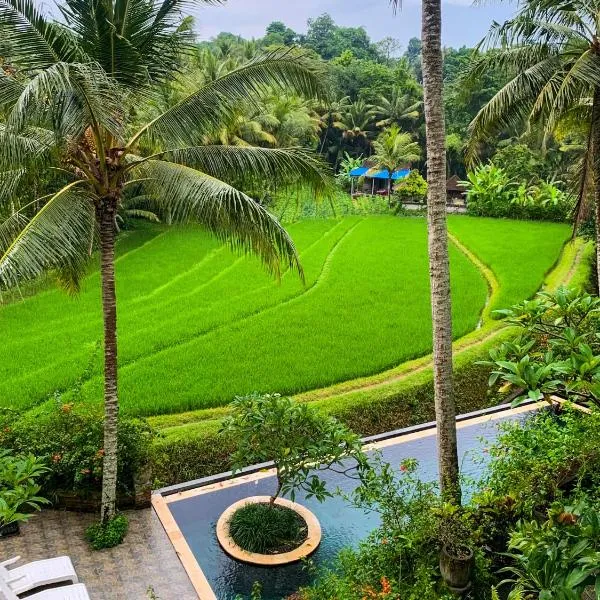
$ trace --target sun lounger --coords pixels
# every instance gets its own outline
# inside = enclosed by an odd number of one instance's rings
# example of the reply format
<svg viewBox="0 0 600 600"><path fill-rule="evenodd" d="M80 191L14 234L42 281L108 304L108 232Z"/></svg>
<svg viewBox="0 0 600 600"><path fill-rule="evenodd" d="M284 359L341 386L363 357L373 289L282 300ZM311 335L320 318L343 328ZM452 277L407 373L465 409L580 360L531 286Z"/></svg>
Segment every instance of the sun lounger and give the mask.
<svg viewBox="0 0 600 600"><path fill-rule="evenodd" d="M78 583L78 579L69 556L61 556L54 558L35 561L28 563L9 569L7 567L17 562L21 557L16 557L0 563L0 577L6 581L14 593L18 595L29 591L41 586L63 583Z"/></svg>

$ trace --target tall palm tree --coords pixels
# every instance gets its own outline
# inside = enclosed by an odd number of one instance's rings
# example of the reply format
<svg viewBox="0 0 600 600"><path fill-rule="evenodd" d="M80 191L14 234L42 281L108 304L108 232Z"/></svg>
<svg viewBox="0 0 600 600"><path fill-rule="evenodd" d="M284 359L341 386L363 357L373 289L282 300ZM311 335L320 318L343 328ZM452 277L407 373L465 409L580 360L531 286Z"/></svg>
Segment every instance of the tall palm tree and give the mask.
<svg viewBox="0 0 600 600"><path fill-rule="evenodd" d="M510 130L516 127L541 125L547 134L553 133L563 118L568 118L576 111L579 121L587 124L588 137L580 182L580 199L577 217L587 212L587 180L593 181L597 229L596 241L597 255L600 260L600 41L600 0L574 0L568 3L559 3L548 0L528 0L514 18L501 25L495 24L481 45L492 49L476 59L469 74L473 78L489 69L503 69L513 78L482 108L470 125L471 136L468 148L468 159L473 160L479 143L503 130Z"/></svg>
<svg viewBox="0 0 600 600"><path fill-rule="evenodd" d="M391 198L393 173L403 167L410 166L411 163L420 160L420 148L418 143L412 140L412 136L408 133L401 131L397 124L382 132L374 142L374 153L371 158L377 168L387 170L388 174L388 198Z"/></svg>
<svg viewBox="0 0 600 600"><path fill-rule="evenodd" d="M408 128L412 125L419 119L422 102L413 98L410 94L404 92L400 86L393 87L391 97L381 96L375 110L381 120L376 123L377 127L387 127L394 124Z"/></svg>
<svg viewBox="0 0 600 600"><path fill-rule="evenodd" d="M460 493L456 427L456 412L453 389L452 341L450 278L446 208L446 177L445 132L443 93L443 56L441 42L441 0L422 0L422 60L427 161L428 198L427 202L428 234L433 330L434 399L436 413L440 485L443 496L456 503L460 504ZM400 0L390 0L396 9L400 4Z"/></svg>
<svg viewBox="0 0 600 600"><path fill-rule="evenodd" d="M104 396L105 416L102 509L102 522L114 517L117 477L118 388L117 383L117 312L115 282L115 222L127 186L140 188L148 209L180 221L198 220L220 239L230 241L234 247L260 255L268 270L279 275L282 263L302 273L294 244L279 223L257 202L226 181L273 180L282 183L307 182L319 191L328 184L318 159L303 150L203 145L204 137L217 131L234 115L240 103L277 88L319 98L321 77L315 66L306 56L290 49L270 52L204 85L139 128L135 124L136 109L152 97L155 87L176 76L181 54L189 49L189 35L177 30L185 0L65 0L59 4L63 23L54 22L36 8L36 0L0 0L0 36L12 50L11 61L17 69L13 77L0 72L0 106L9 111L0 149L0 165L26 165L28 156L42 149L52 157L59 154L58 166L69 179L63 188L40 199L39 210L19 210L0 225L0 285L8 286L57 267L63 282L76 287L95 238L99 245L104 333Z"/></svg>

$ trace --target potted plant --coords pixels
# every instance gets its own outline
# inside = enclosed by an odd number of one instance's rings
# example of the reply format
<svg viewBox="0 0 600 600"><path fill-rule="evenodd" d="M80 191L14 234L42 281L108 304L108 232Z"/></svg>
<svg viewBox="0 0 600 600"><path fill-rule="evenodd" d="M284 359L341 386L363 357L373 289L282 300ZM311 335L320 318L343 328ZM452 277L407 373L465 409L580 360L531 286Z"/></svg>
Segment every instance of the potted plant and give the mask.
<svg viewBox="0 0 600 600"><path fill-rule="evenodd" d="M445 502L441 507L439 513L439 539L441 544L439 565L442 578L453 593L464 594L471 588L471 576L474 565L474 553L472 547L470 530L465 521L464 515L460 507Z"/></svg>
<svg viewBox="0 0 600 600"><path fill-rule="evenodd" d="M226 527L227 533L239 547L248 552L263 554L286 553L302 545L307 535L307 518L316 520L310 511L294 503L297 492L303 491L307 498L313 497L320 501L332 495L318 473L339 467L340 471L351 472L368 467L359 437L333 418L324 417L306 405L276 394L254 395L236 398L232 405L233 415L224 421L222 432L231 436L235 440L237 448L232 457L234 475L249 464L272 461L275 473L275 487L271 495L247 499L228 509ZM282 499L286 494L292 502Z"/></svg>
<svg viewBox="0 0 600 600"><path fill-rule="evenodd" d="M19 523L26 521L31 517L34 511L40 510L42 504L47 504L48 500L38 495L41 488L35 481L38 477L48 470L38 459L31 455L27 456L14 456L8 451L0 451L0 537L19 534Z"/></svg>

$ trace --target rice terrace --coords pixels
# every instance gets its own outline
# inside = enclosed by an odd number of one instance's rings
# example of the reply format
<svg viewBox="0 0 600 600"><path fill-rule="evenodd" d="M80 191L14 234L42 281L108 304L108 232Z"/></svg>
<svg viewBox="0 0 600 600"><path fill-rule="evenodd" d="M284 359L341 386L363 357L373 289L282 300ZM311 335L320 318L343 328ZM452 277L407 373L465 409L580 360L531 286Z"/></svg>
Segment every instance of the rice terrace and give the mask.
<svg viewBox="0 0 600 600"><path fill-rule="evenodd" d="M149 225L124 233L120 240L116 270L119 298L122 410L137 417L222 406L239 394L272 390L292 394L379 372L432 351L425 220L417 218L400 218L384 215L332 219L306 219L289 226L305 272L304 286L296 273L285 271L279 284L267 275L257 259L237 255L197 227L177 228ZM57 391L68 392L75 384L84 402L102 401L101 356L97 349L101 339L98 273L88 275L81 294L72 299L54 288L0 308L5 330L19 334L5 339L0 350L0 397L11 406L24 410L44 402ZM488 309L502 308L533 295L557 260L571 229L565 224L487 219L462 216L449 216L450 235L491 269L500 286ZM454 337L458 338L477 328L488 297L488 283L480 269L453 243L451 250Z"/></svg>
<svg viewBox="0 0 600 600"><path fill-rule="evenodd" d="M427 0L334 0L298 3L262 0L0 0L0 600L600 600L600 0L521 0L515 5Z"/></svg>

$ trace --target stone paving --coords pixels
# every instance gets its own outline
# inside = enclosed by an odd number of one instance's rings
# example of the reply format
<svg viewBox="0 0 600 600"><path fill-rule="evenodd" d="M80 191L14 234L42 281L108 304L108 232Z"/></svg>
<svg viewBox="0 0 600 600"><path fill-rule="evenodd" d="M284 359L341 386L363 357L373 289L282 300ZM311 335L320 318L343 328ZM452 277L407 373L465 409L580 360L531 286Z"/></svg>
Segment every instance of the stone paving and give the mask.
<svg viewBox="0 0 600 600"><path fill-rule="evenodd" d="M146 600L148 587L152 586L157 597L161 600L199 600L160 522L151 508L137 511L126 511L129 521L129 532L123 544L115 548L92 552L84 538L84 529L95 520L96 515L50 510L45 510L35 516L27 523L21 525L21 535L0 539L0 560L5 560L13 556L20 555L24 561L28 561L62 555L70 555L79 578L87 587L91 600Z"/></svg>

